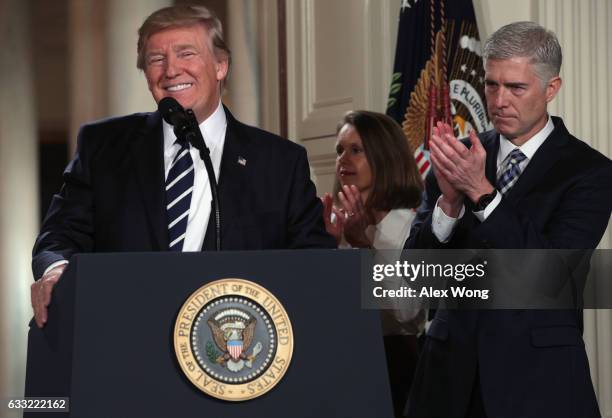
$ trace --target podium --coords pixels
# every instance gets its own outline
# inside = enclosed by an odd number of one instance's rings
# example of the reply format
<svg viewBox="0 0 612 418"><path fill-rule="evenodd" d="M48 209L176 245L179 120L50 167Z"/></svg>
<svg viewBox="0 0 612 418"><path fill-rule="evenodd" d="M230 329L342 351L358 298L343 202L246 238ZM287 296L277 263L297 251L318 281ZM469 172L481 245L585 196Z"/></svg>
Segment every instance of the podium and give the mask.
<svg viewBox="0 0 612 418"><path fill-rule="evenodd" d="M260 417L392 417L392 407L378 311L361 309L360 271L361 259L358 251L317 250L235 252L84 254L75 256L54 291L47 324L42 330L32 323L29 330L26 381L26 397L69 397L70 413L25 413L24 417L190 417L215 416L231 418ZM237 402L219 400L200 391L185 376L176 358L173 341L175 323L179 311L190 295L205 284L222 278L240 278L254 282L270 291L285 308L292 325L294 342L291 362L282 380L268 392L258 398Z"/></svg>

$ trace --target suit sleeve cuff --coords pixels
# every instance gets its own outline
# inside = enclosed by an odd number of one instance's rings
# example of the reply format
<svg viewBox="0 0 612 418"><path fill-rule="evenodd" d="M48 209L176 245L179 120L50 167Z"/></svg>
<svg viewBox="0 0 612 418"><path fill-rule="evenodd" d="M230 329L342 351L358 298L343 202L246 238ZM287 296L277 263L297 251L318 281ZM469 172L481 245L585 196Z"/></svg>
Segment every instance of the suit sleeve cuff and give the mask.
<svg viewBox="0 0 612 418"><path fill-rule="evenodd" d="M476 217L480 222L484 222L500 203L502 198L500 193L499 190L496 194L495 198L488 204L484 210L480 211L475 211L473 212Z"/></svg>
<svg viewBox="0 0 612 418"><path fill-rule="evenodd" d="M448 242L457 223L465 214L465 206L463 205L457 218L447 216L438 204L440 199L443 196L440 196L437 201L432 216L432 230L439 242L444 243Z"/></svg>
<svg viewBox="0 0 612 418"><path fill-rule="evenodd" d="M43 273L43 276L56 267L70 263L66 260L60 260L53 263L46 268Z"/></svg>

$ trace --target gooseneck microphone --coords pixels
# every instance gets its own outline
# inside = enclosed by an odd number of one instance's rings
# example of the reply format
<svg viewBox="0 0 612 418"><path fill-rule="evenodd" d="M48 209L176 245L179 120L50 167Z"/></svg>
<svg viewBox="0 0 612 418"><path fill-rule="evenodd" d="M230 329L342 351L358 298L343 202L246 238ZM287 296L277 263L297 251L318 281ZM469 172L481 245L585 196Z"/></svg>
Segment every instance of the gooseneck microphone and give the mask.
<svg viewBox="0 0 612 418"><path fill-rule="evenodd" d="M177 138L188 142L199 151L200 157L203 161L208 175L212 198L211 207L211 213L214 217L216 250L221 251L221 220L218 195L218 189L209 149L206 145L201 133L196 117L191 109L186 110L173 98L169 97L165 97L158 103L158 109L165 121L173 126L173 130Z"/></svg>

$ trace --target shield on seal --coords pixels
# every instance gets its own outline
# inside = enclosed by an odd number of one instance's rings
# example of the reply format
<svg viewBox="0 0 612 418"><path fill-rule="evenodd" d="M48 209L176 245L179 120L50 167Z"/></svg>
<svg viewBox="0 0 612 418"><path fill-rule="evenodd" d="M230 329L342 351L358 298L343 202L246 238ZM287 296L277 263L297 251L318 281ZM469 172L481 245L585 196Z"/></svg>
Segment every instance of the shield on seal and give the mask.
<svg viewBox="0 0 612 418"><path fill-rule="evenodd" d="M229 340L231 341L227 341L227 348L230 355L234 360L238 360L242 352L243 348L243 341L241 340Z"/></svg>

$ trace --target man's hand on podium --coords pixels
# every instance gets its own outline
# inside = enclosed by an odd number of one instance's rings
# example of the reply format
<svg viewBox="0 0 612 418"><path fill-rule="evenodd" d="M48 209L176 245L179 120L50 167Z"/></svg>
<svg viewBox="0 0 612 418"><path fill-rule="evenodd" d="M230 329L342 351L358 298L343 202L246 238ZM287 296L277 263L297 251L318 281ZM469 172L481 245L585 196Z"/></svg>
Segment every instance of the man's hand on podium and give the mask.
<svg viewBox="0 0 612 418"><path fill-rule="evenodd" d="M31 302L33 309L36 323L39 328L42 328L47 321L48 317L48 313L47 308L50 303L53 288L60 278L68 263L57 266L45 273L41 278L31 285Z"/></svg>

